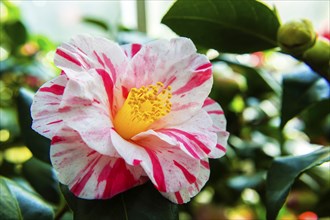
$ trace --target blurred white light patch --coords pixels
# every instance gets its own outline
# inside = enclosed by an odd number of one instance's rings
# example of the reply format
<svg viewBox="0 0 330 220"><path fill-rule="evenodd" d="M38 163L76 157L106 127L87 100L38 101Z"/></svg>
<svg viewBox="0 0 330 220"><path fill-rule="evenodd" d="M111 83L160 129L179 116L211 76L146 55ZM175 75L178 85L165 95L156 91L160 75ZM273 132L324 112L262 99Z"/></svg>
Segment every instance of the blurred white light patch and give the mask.
<svg viewBox="0 0 330 220"><path fill-rule="evenodd" d="M263 100L265 101L262 101L259 105L262 110L270 117L274 117L274 116L278 115L278 111L277 109L272 102L268 100Z"/></svg>
<svg viewBox="0 0 330 220"><path fill-rule="evenodd" d="M255 204L259 203L260 199L260 197L258 193L253 189L249 188L247 188L242 192L241 196L243 201L249 204Z"/></svg>
<svg viewBox="0 0 330 220"><path fill-rule="evenodd" d="M195 201L201 204L206 204L210 203L214 195L214 189L210 187L207 187L203 190L196 196Z"/></svg>
<svg viewBox="0 0 330 220"><path fill-rule="evenodd" d="M281 153L280 148L279 146L273 143L265 143L262 149L266 155L267 154L269 156L273 157L280 156Z"/></svg>
<svg viewBox="0 0 330 220"><path fill-rule="evenodd" d="M260 58L257 55L253 54L245 54L241 55L237 55L236 58L239 62L239 63L249 66L253 67L258 66L261 62Z"/></svg>
<svg viewBox="0 0 330 220"><path fill-rule="evenodd" d="M7 59L9 54L7 50L2 47L0 47L0 61L2 61L6 59Z"/></svg>
<svg viewBox="0 0 330 220"><path fill-rule="evenodd" d="M287 152L295 156L302 155L304 155L312 152L321 147L318 145L310 144L309 142L299 139L295 139L297 140L288 140L284 143L284 147Z"/></svg>
<svg viewBox="0 0 330 220"><path fill-rule="evenodd" d="M258 117L259 113L258 112L255 108L251 107L247 107L245 110L244 108L243 115L244 120L249 122L254 120Z"/></svg>
<svg viewBox="0 0 330 220"><path fill-rule="evenodd" d="M219 52L218 51L213 49L209 49L206 53L206 55L210 61L211 60L214 59L219 56Z"/></svg>

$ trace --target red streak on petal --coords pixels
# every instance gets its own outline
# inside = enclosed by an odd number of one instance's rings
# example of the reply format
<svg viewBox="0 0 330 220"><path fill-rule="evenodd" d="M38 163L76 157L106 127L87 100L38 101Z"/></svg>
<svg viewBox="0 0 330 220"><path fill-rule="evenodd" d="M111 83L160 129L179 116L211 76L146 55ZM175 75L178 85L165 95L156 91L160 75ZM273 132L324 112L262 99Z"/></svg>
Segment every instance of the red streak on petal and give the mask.
<svg viewBox="0 0 330 220"><path fill-rule="evenodd" d="M57 49L56 53L60 56L73 63L79 66L80 67L81 65L79 61L69 55L63 51L59 49Z"/></svg>
<svg viewBox="0 0 330 220"><path fill-rule="evenodd" d="M64 120L59 120L51 122L50 122L45 125L49 125L59 123L63 121Z"/></svg>
<svg viewBox="0 0 330 220"><path fill-rule="evenodd" d="M117 74L114 66L110 59L104 54L102 54L103 56L103 58L107 67L108 67L111 73L112 79L115 83L116 82L116 78Z"/></svg>
<svg viewBox="0 0 330 220"><path fill-rule="evenodd" d="M164 175L161 163L160 163L159 159L155 153L155 152L148 149L145 149L149 156L153 167L153 175L155 180L157 184L157 186L156 186L159 191L166 192L165 176Z"/></svg>
<svg viewBox="0 0 330 220"><path fill-rule="evenodd" d="M63 107L58 109L58 110L60 113L67 112L71 110L71 107L70 106L67 106Z"/></svg>
<svg viewBox="0 0 330 220"><path fill-rule="evenodd" d="M133 160L133 164L134 166L141 165L139 164L143 161L135 159Z"/></svg>
<svg viewBox="0 0 330 220"><path fill-rule="evenodd" d="M203 107L216 103L215 101L210 98L207 98L204 102Z"/></svg>
<svg viewBox="0 0 330 220"><path fill-rule="evenodd" d="M195 74L184 86L173 92L173 95L177 95L190 91L195 88L202 85L202 84L208 80L209 80L212 75L212 70L211 68L199 70L201 69L199 67L195 73Z"/></svg>
<svg viewBox="0 0 330 220"><path fill-rule="evenodd" d="M91 151L91 152L87 154L87 157L94 155L96 153L98 153L94 150Z"/></svg>
<svg viewBox="0 0 330 220"><path fill-rule="evenodd" d="M224 152L226 152L226 147L225 149L222 145L218 144L217 143L216 148L217 148Z"/></svg>
<svg viewBox="0 0 330 220"><path fill-rule="evenodd" d="M106 67L105 66L103 62L99 56L96 52L97 51L93 51L93 52L96 57L98 61L102 66L102 67Z"/></svg>
<svg viewBox="0 0 330 220"><path fill-rule="evenodd" d="M191 155L196 158L200 158L199 156L191 146L181 138L179 136L168 131L169 129L166 129L167 131L158 131L165 134L171 137L172 137L183 144L184 146Z"/></svg>
<svg viewBox="0 0 330 220"><path fill-rule="evenodd" d="M65 138L59 136L55 136L52 138L51 145L52 145L56 144L62 141L65 141Z"/></svg>
<svg viewBox="0 0 330 220"><path fill-rule="evenodd" d="M131 47L131 52L133 58L137 53L138 53L142 46L139 44L132 44Z"/></svg>
<svg viewBox="0 0 330 220"><path fill-rule="evenodd" d="M190 184L194 183L196 181L196 177L189 172L184 166L177 162L178 161L173 160L175 166L177 166L182 172L187 180Z"/></svg>
<svg viewBox="0 0 330 220"><path fill-rule="evenodd" d="M102 77L104 87L107 93L108 99L112 110L113 100L113 88L114 84L109 74L105 70L101 69L96 69L97 73Z"/></svg>
<svg viewBox="0 0 330 220"><path fill-rule="evenodd" d="M67 150L58 152L52 155L52 157L59 157L72 152L73 151L75 151L75 149L69 149Z"/></svg>
<svg viewBox="0 0 330 220"><path fill-rule="evenodd" d="M207 169L211 168L209 167L209 163L206 161L201 160L200 162L202 166L203 166Z"/></svg>
<svg viewBox="0 0 330 220"><path fill-rule="evenodd" d="M209 154L211 151L207 146L196 138L196 136L184 131L178 129L174 129L175 128L171 129L165 129L176 133L178 133L185 136L187 139L192 141L196 143L196 145L202 149L206 154Z"/></svg>
<svg viewBox="0 0 330 220"><path fill-rule="evenodd" d="M71 187L71 191L77 196L79 196L81 192L82 192L86 185L88 181L94 172L94 168L99 160L100 158L101 157L97 157L85 166L86 167L81 170L83 173L86 169L87 170L85 175L83 175L83 177L75 182L75 184ZM80 173L79 173L76 178L78 177L78 178L80 177Z"/></svg>
<svg viewBox="0 0 330 220"><path fill-rule="evenodd" d="M138 182L134 177L132 173L127 169L125 161L121 158L118 158L114 164L111 168L110 164L106 165L102 170L98 178L98 184L103 181L106 181L106 183L104 191L101 197L102 198L109 198L132 187L133 186Z"/></svg>
<svg viewBox="0 0 330 220"><path fill-rule="evenodd" d="M211 63L207 63L205 64L204 64L198 67L196 70L200 70L207 69L213 66L212 65Z"/></svg>
<svg viewBox="0 0 330 220"><path fill-rule="evenodd" d="M212 111L207 111L208 114L218 114L219 115L224 114L224 112L220 110L216 110Z"/></svg>
<svg viewBox="0 0 330 220"><path fill-rule="evenodd" d="M44 87L40 88L39 92L40 91L43 92L47 92L52 93L56 95L63 95L65 87L64 86L60 86L60 85L55 84L49 87Z"/></svg>
<svg viewBox="0 0 330 220"><path fill-rule="evenodd" d="M126 87L122 86L122 94L125 99L127 99L129 92L129 91Z"/></svg>
<svg viewBox="0 0 330 220"><path fill-rule="evenodd" d="M175 196L177 200L178 204L182 204L183 202L182 196L181 196L180 192L175 192Z"/></svg>

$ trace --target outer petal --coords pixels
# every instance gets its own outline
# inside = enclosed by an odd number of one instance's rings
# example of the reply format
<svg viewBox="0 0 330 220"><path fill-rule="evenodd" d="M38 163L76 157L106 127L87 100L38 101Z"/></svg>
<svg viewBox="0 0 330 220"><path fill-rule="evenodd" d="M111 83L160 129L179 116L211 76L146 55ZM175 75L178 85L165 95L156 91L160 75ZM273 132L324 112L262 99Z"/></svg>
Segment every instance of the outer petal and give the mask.
<svg viewBox="0 0 330 220"><path fill-rule="evenodd" d="M56 52L55 59L55 64L64 71L68 78L79 81L83 75L91 72L91 69L97 72L101 78L98 83L103 82L104 87L106 90L111 110L112 116L118 109L117 105L121 106L123 103L122 91L121 86L117 87L115 86L120 75L126 72L126 67L128 63L128 59L121 47L118 44L101 37L93 37L86 35L79 35L70 41L70 43L61 45Z"/></svg>
<svg viewBox="0 0 330 220"><path fill-rule="evenodd" d="M189 187L173 193L162 193L162 195L171 201L175 203L176 203L180 204L189 202L191 198L198 194L202 188L208 180L209 179L210 171L208 160L209 159L204 159L200 161L200 168L201 168L198 176L196 182L190 185Z"/></svg>
<svg viewBox="0 0 330 220"><path fill-rule="evenodd" d="M183 152L177 147L171 145L160 138L155 133L135 141L136 143L129 142L123 139L118 135L112 134L113 142L118 152L125 160L128 164L137 165L141 165L150 179L158 190L162 192L176 192L188 186L196 181L200 166L199 161L189 156ZM157 149L149 148L149 143L157 147Z"/></svg>
<svg viewBox="0 0 330 220"><path fill-rule="evenodd" d="M211 152L209 155L210 158L217 158L222 157L225 153L226 152L227 140L229 136L229 134L226 130L226 121L223 110L219 104L210 98L208 98L204 101L203 108L208 114L211 118L213 122L213 128L212 130L217 133L218 138L216 146Z"/></svg>
<svg viewBox="0 0 330 220"><path fill-rule="evenodd" d="M32 116L34 120L33 124L33 128L41 134L49 138L53 137L57 130L66 125L69 125L79 132L79 133L87 145L100 153L111 156L116 153L111 141L110 134L110 130L113 126L111 120L111 114L109 111L109 105L107 101L107 95L106 90L103 86L98 86L100 78L95 72L91 71L91 74L82 75L80 80L69 80L64 74L42 86L36 94L31 108Z"/></svg>
<svg viewBox="0 0 330 220"><path fill-rule="evenodd" d="M121 48L118 44L101 37L94 37L86 35L79 35L74 38L68 43L64 43L57 49L54 62L60 68L66 72L72 70L80 73L85 70L94 69L103 69L109 73L111 77L111 79L115 82L117 78L117 75L124 71L126 67L127 62L127 58ZM72 77L79 77L79 75L69 74L71 78Z"/></svg>
<svg viewBox="0 0 330 220"><path fill-rule="evenodd" d="M217 141L217 137L216 133L212 130L212 126L213 122L209 116L204 110L200 110L198 113L189 120L182 124L176 126L164 128L156 131L165 135L172 139L172 141L176 141L177 145L179 145L182 150L190 156L197 159L201 159L207 157L210 152L215 148Z"/></svg>
<svg viewBox="0 0 330 220"><path fill-rule="evenodd" d="M59 131L57 135L53 137L51 149L51 160L54 167L58 174L59 181L64 184L69 186L70 190L78 197L88 199L103 199L110 198L119 193L127 190L133 187L144 183L147 179L143 170L140 166L131 166L125 163L124 159L117 157L111 157L102 155L88 147L77 133L69 127L65 127Z"/></svg>
<svg viewBox="0 0 330 220"><path fill-rule="evenodd" d="M139 87L162 82L166 86L171 86L173 92L171 113L159 120L153 128L158 128L170 125L178 124L192 117L202 106L203 102L210 92L212 84L212 73L211 64L205 56L196 53L196 49L191 40L184 38L177 38L170 41L163 40L159 40L143 45L141 49L134 55L128 68L126 73L121 76L121 82L123 89L128 91L133 87L139 88Z"/></svg>

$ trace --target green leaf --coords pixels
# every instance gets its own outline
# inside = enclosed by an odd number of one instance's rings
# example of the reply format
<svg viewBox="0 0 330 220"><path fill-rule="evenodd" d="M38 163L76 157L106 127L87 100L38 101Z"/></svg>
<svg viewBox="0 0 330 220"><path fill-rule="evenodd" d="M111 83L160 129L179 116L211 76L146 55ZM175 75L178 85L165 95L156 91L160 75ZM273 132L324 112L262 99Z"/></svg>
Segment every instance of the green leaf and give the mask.
<svg viewBox="0 0 330 220"><path fill-rule="evenodd" d="M330 150L328 147L324 147L311 153L306 155L297 156L279 157L274 160L268 172L266 183L266 199L267 219L270 220L276 219L279 211L284 203L286 198L295 179L302 173L311 168L319 165L330 160Z"/></svg>
<svg viewBox="0 0 330 220"><path fill-rule="evenodd" d="M276 36L280 24L277 17L273 11L261 2L252 0L242 0L238 1L226 0L217 1L207 0L202 1L178 0L174 4L163 18L161 22L168 26L179 35L191 38L197 44L206 48L211 48L216 49L222 52L237 53L247 53L259 51L277 47Z"/></svg>
<svg viewBox="0 0 330 220"><path fill-rule="evenodd" d="M87 200L76 197L71 193L65 185L61 185L61 189L70 207L74 213L74 219L78 219L82 220L87 219L105 219L132 220L136 219L153 220L173 220L178 219L178 209L177 205L172 203L165 198L155 189L153 185L150 182L122 193L108 200Z"/></svg>
<svg viewBox="0 0 330 220"><path fill-rule="evenodd" d="M325 79L322 78L308 68L308 69L301 72L293 73L284 75L283 80L283 92L282 96L281 119L281 128L283 128L288 121L292 118L296 116L306 109L320 101L325 100L330 98L330 91L329 86Z"/></svg>
<svg viewBox="0 0 330 220"><path fill-rule="evenodd" d="M27 31L23 23L19 21L12 21L14 22L9 22L4 24L3 27L4 30L10 40L12 47L16 47L20 45L21 45L27 41L28 35Z"/></svg>
<svg viewBox="0 0 330 220"><path fill-rule="evenodd" d="M110 29L108 25L103 21L99 19L97 19L90 17L85 17L81 20L86 23L92 24L101 28L106 31L108 31Z"/></svg>
<svg viewBox="0 0 330 220"><path fill-rule="evenodd" d="M22 173L27 180L36 191L47 200L53 203L58 204L60 201L60 190L58 186L58 182L54 171L50 165L39 160L33 157L22 165Z"/></svg>
<svg viewBox="0 0 330 220"><path fill-rule="evenodd" d="M39 159L45 162L50 163L49 154L50 140L42 136L36 132L31 128L32 122L31 114L30 109L33 99L34 93L24 88L20 88L17 102L18 110L19 122L22 133L23 138L26 145L31 151L34 156Z"/></svg>
<svg viewBox="0 0 330 220"><path fill-rule="evenodd" d="M52 208L36 195L32 193L25 190L18 185L14 182L4 177L0 176L0 181L1 189L5 189L6 188L10 190L11 196L10 198L13 202L18 204L19 209L15 208L14 211L17 213L10 213L13 215L18 215L20 218L0 218L3 219L17 219L36 220L40 219L45 220L51 220L54 218L54 214ZM1 201L3 199L3 195L1 190ZM3 206L0 207L3 209Z"/></svg>
<svg viewBox="0 0 330 220"><path fill-rule="evenodd" d="M0 176L0 191L1 195L0 200L0 208L1 206L0 213L0 219L22 219L22 217L18 203L14 195L12 194L5 181Z"/></svg>

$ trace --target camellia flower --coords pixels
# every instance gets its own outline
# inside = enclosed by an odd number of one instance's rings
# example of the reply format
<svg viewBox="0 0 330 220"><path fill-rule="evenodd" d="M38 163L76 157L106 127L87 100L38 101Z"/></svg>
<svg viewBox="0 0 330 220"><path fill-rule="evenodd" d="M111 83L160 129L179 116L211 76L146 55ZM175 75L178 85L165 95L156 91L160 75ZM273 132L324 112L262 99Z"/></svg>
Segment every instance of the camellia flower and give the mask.
<svg viewBox="0 0 330 220"><path fill-rule="evenodd" d="M208 97L212 84L212 65L205 56L196 53L196 48L190 40L185 38L177 38L170 41L157 40L144 45L136 44L122 46L102 38L86 36L77 36L69 44L64 44L57 49L54 63L63 70L61 75L43 85L36 94L31 109L33 120L33 129L51 140L50 156L60 182L66 185L78 197L88 199L105 199L144 183L150 179L156 188L167 198L176 203L185 203L198 193L209 178L209 167L208 158L218 158L224 155L228 134L225 130L226 122L221 107L214 101Z"/></svg>

